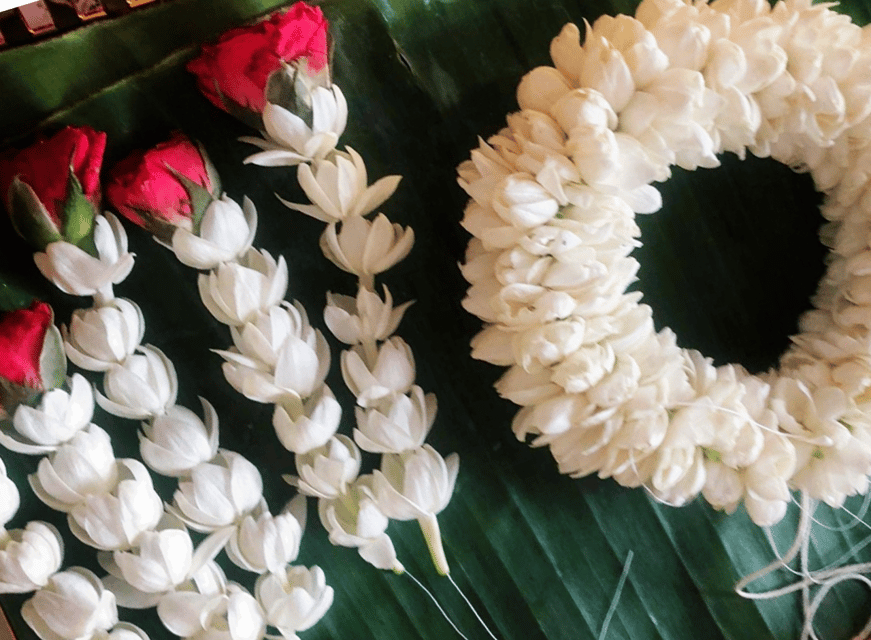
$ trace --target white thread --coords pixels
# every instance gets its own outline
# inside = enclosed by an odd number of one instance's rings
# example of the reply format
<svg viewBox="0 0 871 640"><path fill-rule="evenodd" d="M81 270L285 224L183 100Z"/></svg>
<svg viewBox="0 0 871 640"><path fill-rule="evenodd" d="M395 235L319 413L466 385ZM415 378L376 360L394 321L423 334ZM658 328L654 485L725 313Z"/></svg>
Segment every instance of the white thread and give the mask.
<svg viewBox="0 0 871 640"><path fill-rule="evenodd" d="M446 574L447 578L457 591L483 627L489 636L494 640L498 640L483 620L469 600L452 578L450 574Z"/></svg>
<svg viewBox="0 0 871 640"><path fill-rule="evenodd" d="M771 428L755 421L748 415L721 406L713 405L700 405L694 402L678 402L671 406L696 407L707 409L713 409L727 413L746 420L749 423L765 431L816 446L821 446L825 447L833 445L833 440L827 436L820 436L815 438L811 438L792 433Z"/></svg>
<svg viewBox="0 0 871 640"><path fill-rule="evenodd" d="M871 588L871 578L861 574L871 572L871 562L860 563L844 566L836 566L871 543L870 537L855 545L837 560L824 568L812 571L809 567L809 551L813 522L830 530L846 530L847 526L839 528L828 527L812 516L817 504L803 491L799 506L800 516L795 539L786 554L780 555L770 531L766 530L776 561L740 580L735 587L736 593L748 599L771 599L801 590L804 617L801 640L819 640L813 626L813 621L822 601L833 587L842 582L850 580L863 582ZM802 579L783 587L761 592L750 592L745 589L749 584L782 567ZM845 507L840 507L867 528L871 529L859 516ZM866 637L871 631L870 619L857 637ZM796 570L788 565L798 555L800 569ZM868 501L867 497L860 512L867 511ZM819 586L818 591L811 598L811 588Z"/></svg>
<svg viewBox="0 0 871 640"><path fill-rule="evenodd" d="M606 636L612 618L615 612L623 589L625 584L634 554L631 549L627 555L626 560L613 597L606 615L599 635L597 640L603 640Z"/></svg>
<svg viewBox="0 0 871 640"><path fill-rule="evenodd" d="M404 575L408 576L413 582L427 594L434 603L441 614L459 636L465 640L469 639L463 634L452 620L448 616L433 594L413 575L405 568Z"/></svg>

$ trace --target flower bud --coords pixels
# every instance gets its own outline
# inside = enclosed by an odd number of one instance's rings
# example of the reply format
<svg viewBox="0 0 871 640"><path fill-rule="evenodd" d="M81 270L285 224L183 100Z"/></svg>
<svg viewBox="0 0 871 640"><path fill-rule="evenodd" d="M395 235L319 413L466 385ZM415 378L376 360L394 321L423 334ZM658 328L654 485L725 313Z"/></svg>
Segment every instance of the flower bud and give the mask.
<svg viewBox="0 0 871 640"><path fill-rule="evenodd" d="M327 292L327 304L324 311L324 320L331 332L341 341L350 345L384 340L395 332L406 310L413 302L407 302L394 308L392 304L392 296L385 285L383 301L378 294L363 287L359 288L356 298Z"/></svg>
<svg viewBox="0 0 871 640"><path fill-rule="evenodd" d="M251 515L246 515L238 526L226 549L229 558L238 566L249 571L260 573L282 571L286 565L296 559L302 535L302 527L293 514L286 512L274 516L267 511L259 515L256 519Z"/></svg>
<svg viewBox="0 0 871 640"><path fill-rule="evenodd" d="M27 524L24 530L15 530L4 532L0 528L0 593L26 593L37 589L47 584L49 578L59 570L63 559L63 543L59 533L53 526L43 522L33 521Z"/></svg>
<svg viewBox="0 0 871 640"><path fill-rule="evenodd" d="M310 569L302 566L293 566L281 575L272 573L263 575L256 583L255 591L257 599L265 612L268 623L277 628L286 639L292 637L296 632L306 630L319 621L332 604L334 592L332 588L326 585L324 573L319 567L315 566Z"/></svg>
<svg viewBox="0 0 871 640"><path fill-rule="evenodd" d="M174 508L185 523L196 531L211 532L222 527L236 523L256 507L262 499L262 479L256 467L240 455L229 451L219 451L213 462L200 464L190 472L190 476L182 479L174 496Z"/></svg>
<svg viewBox="0 0 871 640"><path fill-rule="evenodd" d="M368 364L363 360L364 355L362 347L355 347L342 353L341 366L345 383L357 399L357 405L364 407L371 407L395 395L406 393L414 382L415 366L410 346L399 337L392 337L382 344L373 363Z"/></svg>
<svg viewBox="0 0 871 640"><path fill-rule="evenodd" d="M173 405L163 414L148 422L143 423L140 435L140 451L143 461L153 470L163 475L177 477L187 474L200 463L209 461L216 455L218 447L218 418L213 406L202 398L205 419L205 423L191 411L178 405Z"/></svg>
<svg viewBox="0 0 871 640"><path fill-rule="evenodd" d="M443 459L430 445L425 445L421 448L399 454L383 455L381 469L374 472L374 490L380 509L390 518L401 520L417 519L438 513L445 508L451 497L459 468L459 457L454 453Z"/></svg>
<svg viewBox="0 0 871 640"><path fill-rule="evenodd" d="M504 221L521 228L528 229L545 223L554 217L559 209L559 204L540 184L523 174L512 174L507 177L495 188L492 203L493 208Z"/></svg>
<svg viewBox="0 0 871 640"><path fill-rule="evenodd" d="M164 242L169 242L177 228L198 232L205 209L220 192L220 184L216 171L202 148L177 131L166 141L149 150L135 152L117 164L112 170L110 182L106 189L107 198L118 213Z"/></svg>
<svg viewBox="0 0 871 640"><path fill-rule="evenodd" d="M198 281L199 291L204 304L211 314L220 322L233 326L238 326L250 321L260 312L267 310L281 301L286 294L288 282L287 264L282 256L276 262L268 252L251 249L237 262L220 264L215 270L207 274L200 274Z"/></svg>
<svg viewBox="0 0 871 640"><path fill-rule="evenodd" d="M326 444L303 454L297 454L295 459L297 471L299 475L299 489L302 494L322 498L331 499L346 491L347 485L357 477L361 463L361 454L355 443L343 434L332 437Z"/></svg>
<svg viewBox="0 0 871 640"><path fill-rule="evenodd" d="M288 407L278 402L273 415L273 424L277 435L283 446L288 450L298 454L303 454L327 443L339 427L341 416L341 407L328 387L324 385L314 393L300 406L298 402L288 404Z"/></svg>
<svg viewBox="0 0 871 640"><path fill-rule="evenodd" d="M366 168L362 158L356 151L349 147L346 152L338 152L316 163L314 171L310 165L305 163L299 165L298 180L300 185L313 204L303 205L282 201L288 207L327 223L337 222L350 217L368 215L391 196L399 184L400 176L387 176L368 186Z"/></svg>
<svg viewBox="0 0 871 640"><path fill-rule="evenodd" d="M354 431L354 439L363 450L378 453L399 453L420 447L423 443L433 424L436 413L436 398L434 394L424 394L421 388L416 385L411 387L409 393L392 396L374 408L364 409L358 407L355 412L358 427Z"/></svg>
<svg viewBox="0 0 871 640"><path fill-rule="evenodd" d="M0 530L14 517L20 505L20 495L15 484L6 474L6 469L4 463L0 459Z"/></svg>
<svg viewBox="0 0 871 640"><path fill-rule="evenodd" d="M77 433L69 442L62 445L50 456L40 460L36 474L30 476L30 482L34 491L43 502L52 508L60 511L69 512L78 504L82 503L91 494L101 495L109 492L117 485L118 469L108 434L97 426L92 424L85 429Z"/></svg>
<svg viewBox="0 0 871 640"><path fill-rule="evenodd" d="M144 531L139 537L136 548L129 551L114 551L113 558L121 577L131 586L144 593L164 593L172 590L187 579L192 564L193 546L190 536L184 529L169 528L156 531Z"/></svg>
<svg viewBox="0 0 871 640"><path fill-rule="evenodd" d="M556 102L566 93L572 89L565 76L552 67L543 66L533 69L522 77L517 89L517 101L522 110L528 109L548 113L552 105Z"/></svg>
<svg viewBox="0 0 871 640"><path fill-rule="evenodd" d="M79 374L74 374L70 380L68 392L61 389L54 389L45 393L36 407L20 405L16 411L13 420L14 431L0 435L0 441L11 450L29 454L53 452L59 445L70 440L77 433L88 425L93 415L94 402L93 391L89 382Z"/></svg>
<svg viewBox="0 0 871 640"><path fill-rule="evenodd" d="M121 364L127 357L131 356L139 345L144 332L144 320L141 311L137 305L131 301L119 298L106 305L87 309L74 310L69 329L64 330L65 346L68 357L77 365L90 371L104 371L110 368L112 364Z"/></svg>
<svg viewBox="0 0 871 640"><path fill-rule="evenodd" d="M51 243L64 241L94 254L94 219L100 200L99 175L106 143L106 134L87 127L65 127L49 138L42 138L29 148L0 157L0 197L5 203L15 230L35 249L42 251Z"/></svg>
<svg viewBox="0 0 871 640"><path fill-rule="evenodd" d="M96 257L73 244L65 242L55 242L47 245L44 252L34 254L34 261L37 267L44 276L63 292L78 296L93 296L107 300L113 299L111 285L123 281L132 269L134 261L133 255L127 251L127 237L119 221L110 213L97 216L95 220L94 241L96 248Z"/></svg>
<svg viewBox="0 0 871 640"><path fill-rule="evenodd" d="M126 358L122 364L113 364L106 373L104 380L105 396L98 394L97 402L103 409L115 415L133 419L142 419L160 415L175 404L177 392L177 376L172 362L158 349L152 346L145 346L138 349L140 353Z"/></svg>
<svg viewBox="0 0 871 640"><path fill-rule="evenodd" d="M384 214L378 214L372 221L359 217L348 218L342 222L340 231L335 223L331 223L321 236L320 245L324 255L341 269L356 275L369 278L390 268L404 258L409 253L414 241L414 234L411 228L403 229L399 224L391 224Z"/></svg>
<svg viewBox="0 0 871 640"><path fill-rule="evenodd" d="M245 253L252 244L257 225L257 212L252 202L245 196L242 207L225 195L220 199L212 200L205 209L196 232L177 226L171 237L172 249L179 261L194 268L203 270L215 268L221 263L233 260Z"/></svg>
<svg viewBox="0 0 871 640"><path fill-rule="evenodd" d="M84 500L72 508L69 513L69 525L73 534L88 545L103 550L125 550L137 544L141 534L155 528L163 515L164 511L163 502L154 490L150 475L142 463L133 459L120 459L118 463L118 482L108 493L86 495Z"/></svg>
<svg viewBox="0 0 871 640"><path fill-rule="evenodd" d="M100 633L108 631L118 620L115 598L111 591L105 589L96 575L85 569L76 567L53 575L45 586L34 594L21 608L22 617L41 639L48 640L61 638L66 639L91 638Z"/></svg>

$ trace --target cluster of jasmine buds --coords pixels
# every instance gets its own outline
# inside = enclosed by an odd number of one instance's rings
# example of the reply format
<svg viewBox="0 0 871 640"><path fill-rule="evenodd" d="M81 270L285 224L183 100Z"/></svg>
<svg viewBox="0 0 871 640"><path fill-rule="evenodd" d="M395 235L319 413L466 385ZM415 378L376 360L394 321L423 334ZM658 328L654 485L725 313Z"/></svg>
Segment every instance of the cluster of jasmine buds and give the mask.
<svg viewBox="0 0 871 640"><path fill-rule="evenodd" d="M563 473L578 477L594 473L629 486L646 486L658 499L680 506L701 493L715 506L731 512L742 501L755 523L771 526L784 515L792 487L838 507L848 495L866 491L871 465L871 432L867 416L867 391L871 384L871 351L869 347L868 147L871 134L868 32L825 6L790 0L772 6L762 0L692 3L681 0L642 0L634 16L600 17L584 33L569 23L551 43L552 66L534 68L518 84L519 113L508 115L507 127L481 144L458 169L460 185L470 196L462 225L472 234L462 272L471 285L463 306L486 324L472 342L473 356L509 368L496 387L500 394L521 406L512 425L518 438L534 437L533 446L548 446ZM715 366L700 354L680 349L671 330L656 331L638 292L627 292L639 268L631 253L640 241L634 214L654 213L662 204L654 182L669 178L672 164L688 169L718 166L717 154L730 150L743 157L746 151L810 171L818 190L827 194L822 242L833 249L819 290L777 372L755 377L738 365Z"/></svg>
<svg viewBox="0 0 871 640"><path fill-rule="evenodd" d="M393 223L382 213L371 215L395 192L401 177L388 175L369 185L364 159L351 147L299 158L298 150L307 143L287 144L301 134L295 119L276 119L282 108L269 104L263 113L264 126L271 140L286 140L286 150L256 153L245 160L262 166L297 165L297 179L311 204L301 204L281 200L286 206L328 224L319 241L323 253L335 266L359 278L357 297L328 294L324 320L336 337L349 346L341 355L342 376L357 401L353 439L334 435L315 450L297 453L298 486L301 492L318 498L321 519L333 543L357 548L363 558L380 568L402 569L385 529L389 518L419 520L440 573L448 572L435 515L445 507L452 493L459 463L456 454L444 459L424 442L435 420L436 398L415 384L415 366L410 346L393 334L410 302L394 307L390 292L384 287L383 297L375 290L374 279L407 256L414 242L413 229ZM383 455L381 469L358 477L361 456L357 448ZM318 94L311 92L312 122L326 122L333 110L332 105L315 100ZM341 96L337 86L331 85L333 92ZM309 133L313 146L316 134Z"/></svg>

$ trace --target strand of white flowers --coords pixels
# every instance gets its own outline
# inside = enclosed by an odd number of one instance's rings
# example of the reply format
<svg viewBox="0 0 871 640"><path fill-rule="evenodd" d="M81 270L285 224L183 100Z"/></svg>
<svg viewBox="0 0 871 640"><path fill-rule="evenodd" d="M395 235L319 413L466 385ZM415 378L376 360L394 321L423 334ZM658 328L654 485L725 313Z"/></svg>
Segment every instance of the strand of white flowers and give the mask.
<svg viewBox="0 0 871 640"><path fill-rule="evenodd" d="M271 516L262 498L262 482L255 466L234 452L218 450L218 416L205 400L206 425L187 409L175 405L177 382L173 365L156 347L140 346L145 321L134 302L114 299L110 285L87 284L78 290L96 290L94 309L82 310L75 314L66 341L71 358L82 368L107 372L103 382L108 396L98 395L98 403L113 414L134 419L144 419L140 453L157 472L181 478L171 514L180 520L171 542L164 531L153 533L156 540L144 533L147 545L135 550L144 558L129 554L102 559L111 576L107 580L131 607L157 606L161 619L171 632L188 636L223 624L221 615L231 615L229 608L215 619L201 617L186 592L195 587L203 598L229 598L261 624L257 633L263 636L266 621L288 635L316 623L332 602L332 589L326 586L319 568L288 567L297 554L302 531L298 502L277 516ZM228 585L212 559L227 544L228 557L240 567L263 575L257 583L258 602L237 585ZM210 534L188 562L190 540L181 523ZM118 256L126 252L126 234L118 224L115 235ZM205 504L197 498L211 485L208 495L221 497L221 504ZM293 599L305 591L309 607L293 606ZM229 626L230 636L250 631ZM208 580L198 575L202 569L211 575ZM130 504L129 509L135 516L137 506ZM47 263L61 272L56 261Z"/></svg>
<svg viewBox="0 0 871 640"><path fill-rule="evenodd" d="M121 521L117 530L98 538L91 533L91 523L101 517L111 518L123 515L122 496L126 495L140 505L153 496L162 511L162 504L153 492L147 473L135 460L115 460L105 432L90 422L93 406L91 388L81 376L74 376L68 393L59 388L47 391L35 407L20 405L11 419L17 438L5 432L1 442L11 450L28 454L46 453L48 457L40 461L37 473L30 478L34 492L46 505L68 514L68 523L73 534L85 543L97 548L127 548L140 533L142 528L126 529L140 522ZM17 509L19 493L5 474L5 467L0 460L0 487L9 509L4 508L0 536L0 593L35 593L22 607L22 617L40 638L87 639L99 635L117 640L148 640L143 631L128 623L119 623L115 597L92 572L78 566L61 571L63 542L58 531L50 524L33 520L22 530L6 531L4 526ZM60 471L64 466L90 469L93 474L86 479ZM89 465L88 453L94 451L103 459L104 465ZM89 440L94 435L104 446ZM69 460L70 456L78 458L79 465Z"/></svg>
<svg viewBox="0 0 871 640"><path fill-rule="evenodd" d="M416 519L420 524L438 570L445 575L449 571L435 515L445 507L453 491L458 461L456 455L444 459L424 442L435 417L436 399L414 384L415 369L410 347L398 337L391 337L409 303L393 308L389 291L385 287L383 300L374 290L374 278L407 256L414 241L413 229L393 224L380 212L371 221L366 218L391 196L399 184L400 176L386 176L369 185L364 160L352 147L340 152L334 149L347 121L347 110L339 86L311 88L309 98L313 108L312 129L294 114L280 106L268 103L263 113L266 141L245 139L267 150L250 156L245 162L268 166L297 166L297 179L312 204L298 204L279 199L290 208L328 223L319 243L326 257L341 269L358 277L359 283L357 298L329 294L324 318L335 336L349 346L341 355L343 378L357 400L355 442L363 450L382 454L382 469L361 477L341 496L319 495L319 511L334 543L357 546L362 556L377 567L402 571L392 544L380 528L376 547L372 540L355 535L334 516L337 506L353 514L355 495L370 503L374 495L381 513L400 520ZM427 495L414 489L424 482L435 488ZM430 504L419 504L410 499L411 495L428 500ZM317 154L304 151L317 146Z"/></svg>
<svg viewBox="0 0 871 640"><path fill-rule="evenodd" d="M863 141L870 139L867 72L871 55L865 31L827 9L796 0L773 8L758 0L693 5L644 0L635 16L601 17L589 30L582 48L577 28L568 24L550 47L555 66L535 69L521 81L517 97L523 112L508 117L509 127L479 147L459 170L461 184L472 197L463 224L473 235L463 272L472 285L464 305L487 323L473 343L474 356L511 368L497 386L501 394L523 406L513 425L518 438L538 434L535 445L549 445L563 472L579 476L596 472L630 486L647 485L666 503L682 504L701 491L714 506L731 512L742 498L755 522L769 525L782 518L789 496L787 482L835 505L864 486L871 467L871 425L858 400L871 378L869 336L862 319L871 300L864 292L868 245L853 235L868 225L868 178L861 168ZM733 365L716 369L699 355L677 349L673 334L653 331L649 309L624 292L638 266L628 253L638 244L633 212L653 212L661 200L649 182L668 178L670 163L689 169L718 164L714 153L730 150L743 155L746 149L791 165L808 166L818 187L830 194L823 212L832 222L822 233L836 254L814 302L819 309L802 318L802 332L781 362L785 374L762 380ZM828 54L844 61L836 72L825 66ZM722 402L728 402L737 420L725 421ZM818 98L798 99L813 84ZM816 442L811 448L799 443L802 437Z"/></svg>

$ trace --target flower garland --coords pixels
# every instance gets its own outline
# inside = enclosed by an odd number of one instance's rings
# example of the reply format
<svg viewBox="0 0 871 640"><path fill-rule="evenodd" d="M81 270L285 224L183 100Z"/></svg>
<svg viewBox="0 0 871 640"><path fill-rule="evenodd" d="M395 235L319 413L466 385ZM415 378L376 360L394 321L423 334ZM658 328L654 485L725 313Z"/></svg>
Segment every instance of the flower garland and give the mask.
<svg viewBox="0 0 871 640"><path fill-rule="evenodd" d="M516 92L521 111L508 116L508 127L481 144L459 168L459 183L471 197L462 224L472 235L462 272L471 285L463 306L486 323L472 342L473 356L509 369L496 385L499 393L522 407L512 423L515 436L549 448L562 473L577 477L595 473L631 487L644 486L659 500L680 506L700 493L715 507L732 513L741 501L756 524L769 526L783 518L793 488L836 507L848 496L867 490L871 468L871 323L868 231L871 220L869 165L871 138L871 31L810 0L785 0L772 7L763 0L685 3L680 0L643 0L634 16L603 16L588 28L582 47L577 26L566 25L550 46L554 67L537 67L522 79ZM818 189L826 194L821 241L830 248L827 271L778 370L755 376L736 363L715 367L703 354L678 347L674 332L654 329L650 308L627 290L639 267L631 253L640 243L634 214L658 211L662 198L652 182L668 180L671 164L690 170L718 166L717 154L730 151L742 157L748 151L810 172Z"/></svg>

